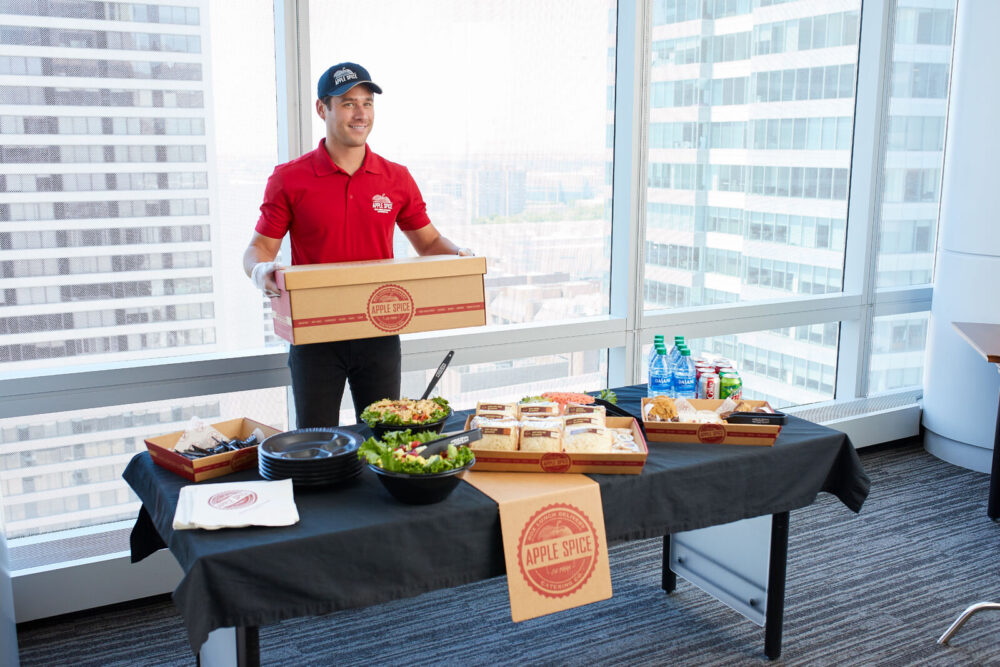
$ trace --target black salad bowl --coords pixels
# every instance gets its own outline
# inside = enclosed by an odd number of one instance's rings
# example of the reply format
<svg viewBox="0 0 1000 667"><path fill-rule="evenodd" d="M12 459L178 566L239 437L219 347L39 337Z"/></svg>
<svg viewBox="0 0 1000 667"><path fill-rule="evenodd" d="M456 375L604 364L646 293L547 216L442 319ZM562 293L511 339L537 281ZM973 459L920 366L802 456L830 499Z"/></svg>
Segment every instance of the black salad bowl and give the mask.
<svg viewBox="0 0 1000 667"><path fill-rule="evenodd" d="M448 497L461 481L458 474L474 465L475 459L463 467L438 473L429 474L392 472L384 470L373 464L367 463L368 467L375 473L381 483L394 498L403 503L420 505L438 503Z"/></svg>

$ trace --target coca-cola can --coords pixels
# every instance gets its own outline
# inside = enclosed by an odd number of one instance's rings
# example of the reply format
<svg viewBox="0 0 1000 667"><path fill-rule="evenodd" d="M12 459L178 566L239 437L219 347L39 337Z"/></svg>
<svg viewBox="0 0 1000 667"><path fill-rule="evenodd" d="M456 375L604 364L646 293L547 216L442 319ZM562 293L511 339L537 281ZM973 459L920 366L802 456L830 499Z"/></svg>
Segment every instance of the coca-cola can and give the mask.
<svg viewBox="0 0 1000 667"><path fill-rule="evenodd" d="M703 399L715 399L719 398L720 388L720 378L715 372L705 372L699 377L697 397Z"/></svg>
<svg viewBox="0 0 1000 667"><path fill-rule="evenodd" d="M707 364L695 364L696 374L696 378L700 379L701 375L706 372L716 373L714 366Z"/></svg>

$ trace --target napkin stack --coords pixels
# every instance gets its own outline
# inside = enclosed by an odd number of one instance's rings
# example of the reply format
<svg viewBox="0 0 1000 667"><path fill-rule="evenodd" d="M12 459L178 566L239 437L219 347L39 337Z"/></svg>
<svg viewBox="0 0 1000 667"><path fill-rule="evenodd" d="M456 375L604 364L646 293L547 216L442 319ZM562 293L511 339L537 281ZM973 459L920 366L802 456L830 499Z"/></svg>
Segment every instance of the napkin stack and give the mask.
<svg viewBox="0 0 1000 667"><path fill-rule="evenodd" d="M294 501L292 480L287 479L278 481L257 481L188 485L181 488L173 523L174 530L201 528L210 530L254 526L285 526L298 523L299 517Z"/></svg>

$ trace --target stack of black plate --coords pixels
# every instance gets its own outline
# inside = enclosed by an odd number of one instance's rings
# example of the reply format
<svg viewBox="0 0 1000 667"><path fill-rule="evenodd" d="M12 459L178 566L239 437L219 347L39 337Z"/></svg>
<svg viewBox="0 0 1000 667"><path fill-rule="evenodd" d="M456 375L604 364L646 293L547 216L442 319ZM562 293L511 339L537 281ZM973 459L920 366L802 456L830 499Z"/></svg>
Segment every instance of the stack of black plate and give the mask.
<svg viewBox="0 0 1000 667"><path fill-rule="evenodd" d="M258 460L259 474L267 480L291 479L295 487L316 487L334 485L354 478L361 473L362 463L357 454L362 439L356 434L346 430L331 427L300 429L269 436L259 447Z"/></svg>

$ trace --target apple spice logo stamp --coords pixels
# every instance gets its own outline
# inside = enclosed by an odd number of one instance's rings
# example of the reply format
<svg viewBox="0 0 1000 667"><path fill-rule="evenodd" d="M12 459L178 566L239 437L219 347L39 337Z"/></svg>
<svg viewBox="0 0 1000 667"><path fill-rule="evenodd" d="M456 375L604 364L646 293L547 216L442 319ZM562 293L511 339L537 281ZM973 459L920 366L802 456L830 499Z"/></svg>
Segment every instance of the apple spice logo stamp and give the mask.
<svg viewBox="0 0 1000 667"><path fill-rule="evenodd" d="M367 306L367 315L371 323L381 330L388 332L398 331L406 326L412 319L414 311L413 299L407 290L398 285L392 284L387 284L379 287L370 295Z"/></svg>
<svg viewBox="0 0 1000 667"><path fill-rule="evenodd" d="M546 597L555 598L568 596L581 589L594 572L598 558L599 548L597 532L589 517L577 507L564 503L555 503L541 508L525 523L518 542L517 559L522 576L533 590Z"/></svg>
<svg viewBox="0 0 1000 667"><path fill-rule="evenodd" d="M254 491L235 489L219 492L209 497L208 502L209 506L215 509L226 510L240 509L254 504L257 500L258 496Z"/></svg>
<svg viewBox="0 0 1000 667"><path fill-rule="evenodd" d="M698 442L713 444L722 442L726 436L726 431L724 426L720 424L711 423L707 423L699 426L697 433Z"/></svg>
<svg viewBox="0 0 1000 667"><path fill-rule="evenodd" d="M393 206L392 200L388 196L384 194L377 194L372 196L372 208L377 213L389 214L392 210Z"/></svg>
<svg viewBox="0 0 1000 667"><path fill-rule="evenodd" d="M567 472L572 466L572 461L569 455L561 452L547 452L540 457L539 464L544 472L555 473Z"/></svg>

